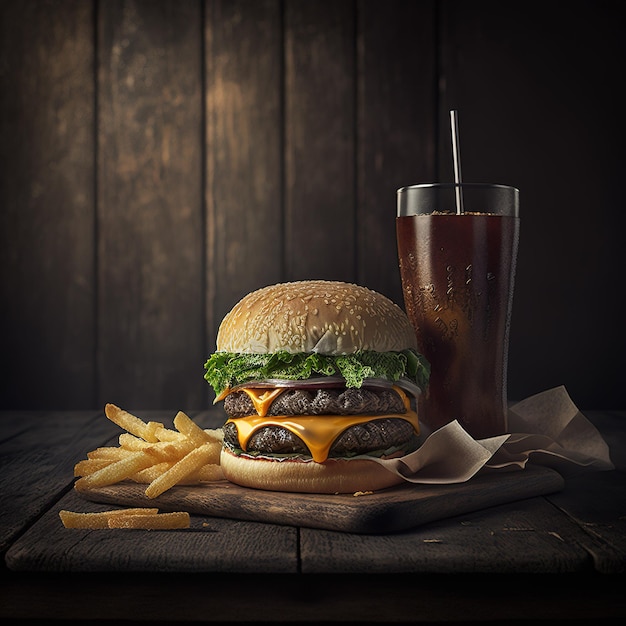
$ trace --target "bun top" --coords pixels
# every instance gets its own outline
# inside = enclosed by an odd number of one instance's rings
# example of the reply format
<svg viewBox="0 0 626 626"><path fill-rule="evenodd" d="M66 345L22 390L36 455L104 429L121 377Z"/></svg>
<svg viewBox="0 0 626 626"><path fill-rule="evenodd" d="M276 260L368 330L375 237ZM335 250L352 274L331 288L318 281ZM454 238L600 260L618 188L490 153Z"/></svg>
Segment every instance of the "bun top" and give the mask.
<svg viewBox="0 0 626 626"><path fill-rule="evenodd" d="M405 313L393 301L374 291L351 283L319 280L310 280L272 285L248 294L234 306L221 322L216 341L217 352L250 353L264 354L285 351L292 353L313 352L329 355L349 354L361 350L371 350L381 352L417 349L416 335Z"/></svg>

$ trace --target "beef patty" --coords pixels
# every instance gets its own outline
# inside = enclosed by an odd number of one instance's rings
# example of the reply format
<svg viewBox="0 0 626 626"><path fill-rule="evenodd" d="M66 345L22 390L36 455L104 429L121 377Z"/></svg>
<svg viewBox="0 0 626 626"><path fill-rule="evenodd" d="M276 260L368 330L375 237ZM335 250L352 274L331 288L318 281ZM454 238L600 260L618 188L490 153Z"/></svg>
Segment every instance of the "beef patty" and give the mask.
<svg viewBox="0 0 626 626"><path fill-rule="evenodd" d="M272 416L283 415L322 415L326 414L345 415L395 413L405 413L405 407L402 398L393 389L381 389L348 388L344 389L288 389L278 396L272 403L267 414ZM241 417L255 414L256 410L249 396L243 390L228 395L224 402L224 408L229 417Z"/></svg>

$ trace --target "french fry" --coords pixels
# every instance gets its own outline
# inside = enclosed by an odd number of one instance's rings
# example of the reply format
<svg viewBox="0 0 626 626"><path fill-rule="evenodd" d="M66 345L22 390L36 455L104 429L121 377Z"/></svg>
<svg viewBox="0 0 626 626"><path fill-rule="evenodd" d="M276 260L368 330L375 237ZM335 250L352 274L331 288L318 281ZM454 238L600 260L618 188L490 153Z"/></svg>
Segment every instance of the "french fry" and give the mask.
<svg viewBox="0 0 626 626"><path fill-rule="evenodd" d="M183 412L179 411L175 417L173 422L175 427L184 435L193 442L196 446L200 446L211 441L210 436Z"/></svg>
<svg viewBox="0 0 626 626"><path fill-rule="evenodd" d="M65 528L98 529L109 528L108 522L112 517L126 515L155 515L159 512L157 508L136 508L132 509L119 509L93 513L80 513L64 510L59 511L60 518Z"/></svg>
<svg viewBox="0 0 626 626"><path fill-rule="evenodd" d="M223 443L223 431L220 427L220 429L204 429L204 432L209 436L211 440L215 441L221 444Z"/></svg>
<svg viewBox="0 0 626 626"><path fill-rule="evenodd" d="M146 468L130 476L128 479L138 483L149 484L163 473L173 466L173 462L165 462L157 463L154 465Z"/></svg>
<svg viewBox="0 0 626 626"><path fill-rule="evenodd" d="M178 481L176 485L192 485L204 482L210 482L224 479L223 471L220 465L212 464L207 464ZM129 479L137 483L150 484L162 474L173 466L173 463L163 462L147 468L129 477Z"/></svg>
<svg viewBox="0 0 626 626"><path fill-rule="evenodd" d="M159 422L149 421L146 425L146 427L142 436L145 440L149 442L154 441L160 441L159 435L160 431L164 429L164 424Z"/></svg>
<svg viewBox="0 0 626 626"><path fill-rule="evenodd" d="M160 476L150 483L145 492L147 498L153 498L157 497L193 472L197 470L208 463L208 459L213 453L212 448L212 444L207 444L194 449Z"/></svg>
<svg viewBox="0 0 626 626"><path fill-rule="evenodd" d="M185 440L185 436L180 432L168 428L164 428L159 430L155 433L159 440L159 442L170 442L181 441Z"/></svg>
<svg viewBox="0 0 626 626"><path fill-rule="evenodd" d="M99 459L120 460L130 455L130 451L116 447L101 447L87 453L87 459Z"/></svg>
<svg viewBox="0 0 626 626"><path fill-rule="evenodd" d="M144 451L156 460L155 462L171 461L176 462L182 458L196 447L192 441L185 439L185 440L169 442L160 442L146 447Z"/></svg>
<svg viewBox="0 0 626 626"><path fill-rule="evenodd" d="M196 424L192 419L183 412L179 411L174 419L174 425L181 434L190 439L198 446L212 442L217 443L221 445L223 441L223 429L203 429Z"/></svg>
<svg viewBox="0 0 626 626"><path fill-rule="evenodd" d="M150 446L155 444L147 442L143 439L129 433L124 433L119 436L118 442L121 448L126 450L133 451L139 451L144 449Z"/></svg>
<svg viewBox="0 0 626 626"><path fill-rule="evenodd" d="M222 447L222 444L218 442L211 442L203 445L207 446L207 450L210 452L207 457L207 464L220 465L220 459Z"/></svg>
<svg viewBox="0 0 626 626"><path fill-rule="evenodd" d="M109 465L115 460L103 458L99 459L95 458L93 459L86 459L77 463L74 468L74 476L77 477L89 475Z"/></svg>
<svg viewBox="0 0 626 626"><path fill-rule="evenodd" d="M105 405L105 415L109 419L122 428L130 433L147 441L155 443L158 440L154 434L154 429L148 426L146 422L113 404L109 403Z"/></svg>
<svg viewBox="0 0 626 626"><path fill-rule="evenodd" d="M219 464L210 463L201 467L196 471L188 476L186 480L191 484L199 482L210 482L224 479L223 470ZM185 484L185 479L182 480L180 484Z"/></svg>
<svg viewBox="0 0 626 626"><path fill-rule="evenodd" d="M190 524L190 517L188 512L172 512L153 515L120 515L109 518L108 523L108 527L112 529L129 529L164 530L185 528L189 528Z"/></svg>
<svg viewBox="0 0 626 626"><path fill-rule="evenodd" d="M166 428L162 428L154 432L158 439L157 443L148 442L141 438L129 433L124 433L119 436L119 443L121 447L130 450L141 450L153 445L157 445L163 443L168 443L185 441L185 437L182 433Z"/></svg>
<svg viewBox="0 0 626 626"><path fill-rule="evenodd" d="M162 441L155 443L150 443L128 433L125 433L119 436L119 442L122 449L129 452L144 451L151 455L158 462L170 461L174 462L180 459L194 447L193 442L184 438L180 440Z"/></svg>
<svg viewBox="0 0 626 626"><path fill-rule="evenodd" d="M75 484L75 488L79 491L105 486L117 483L142 470L154 464L154 458L149 455L144 451L130 453L132 454L103 468L89 475L81 477Z"/></svg>

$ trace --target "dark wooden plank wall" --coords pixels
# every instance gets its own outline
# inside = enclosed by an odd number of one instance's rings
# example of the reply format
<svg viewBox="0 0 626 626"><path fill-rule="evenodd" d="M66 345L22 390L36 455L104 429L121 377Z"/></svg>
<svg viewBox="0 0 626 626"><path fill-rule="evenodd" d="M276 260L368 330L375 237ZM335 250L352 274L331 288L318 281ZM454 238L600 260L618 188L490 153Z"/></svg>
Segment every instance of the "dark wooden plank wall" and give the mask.
<svg viewBox="0 0 626 626"><path fill-rule="evenodd" d="M95 236L95 163L94 4L77 0L64 3L61 12L54 3L0 2L0 336L2 405L28 408L93 406L96 397L95 334L96 325Z"/></svg>
<svg viewBox="0 0 626 626"><path fill-rule="evenodd" d="M61 0L0 3L0 339L2 408L93 408L109 400L127 407L201 409L213 398L202 378L204 357L212 350L220 318L248 291L272 282L315 277L357 281L401 301L394 232L395 190L405 184L450 179L448 109L460 109L464 179L514 184L522 189L523 224L512 331L509 396L517 398L563 383L581 408L619 408L625 335L615 307L621 293L618 270L623 206L620 181L624 172L622 68L626 40L619 2L572 1L564 12L560 3L439 0L373 2L369 0Z"/></svg>
<svg viewBox="0 0 626 626"><path fill-rule="evenodd" d="M99 3L97 25L97 276L98 304L97 349L98 396L119 397L136 406L142 400L150 407L168 406L171 401L191 407L201 404L202 392L198 385L188 385L191 372L198 370L203 358L204 244L202 209L202 25L200 5L194 2L129 2L115 0Z"/></svg>
<svg viewBox="0 0 626 626"><path fill-rule="evenodd" d="M283 19L280 2L273 0L254 2L238 0L206 3L204 20L205 44L204 50L206 85L206 199L208 227L206 231L207 335L202 347L207 351L213 347L218 323L235 302L249 291L283 279L283 142L282 133L283 103L282 76L283 58L282 27Z"/></svg>

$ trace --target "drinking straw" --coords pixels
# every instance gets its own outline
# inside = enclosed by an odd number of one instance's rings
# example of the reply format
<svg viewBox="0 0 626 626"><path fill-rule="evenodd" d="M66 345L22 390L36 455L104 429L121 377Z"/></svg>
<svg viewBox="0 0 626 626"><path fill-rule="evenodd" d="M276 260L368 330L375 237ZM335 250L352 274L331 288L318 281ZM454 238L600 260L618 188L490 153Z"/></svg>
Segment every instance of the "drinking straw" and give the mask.
<svg viewBox="0 0 626 626"><path fill-rule="evenodd" d="M464 214L462 189L461 186L462 181L460 155L460 153L458 119L458 110L450 110L450 117L452 141L452 145L454 173L456 204L456 214Z"/></svg>

